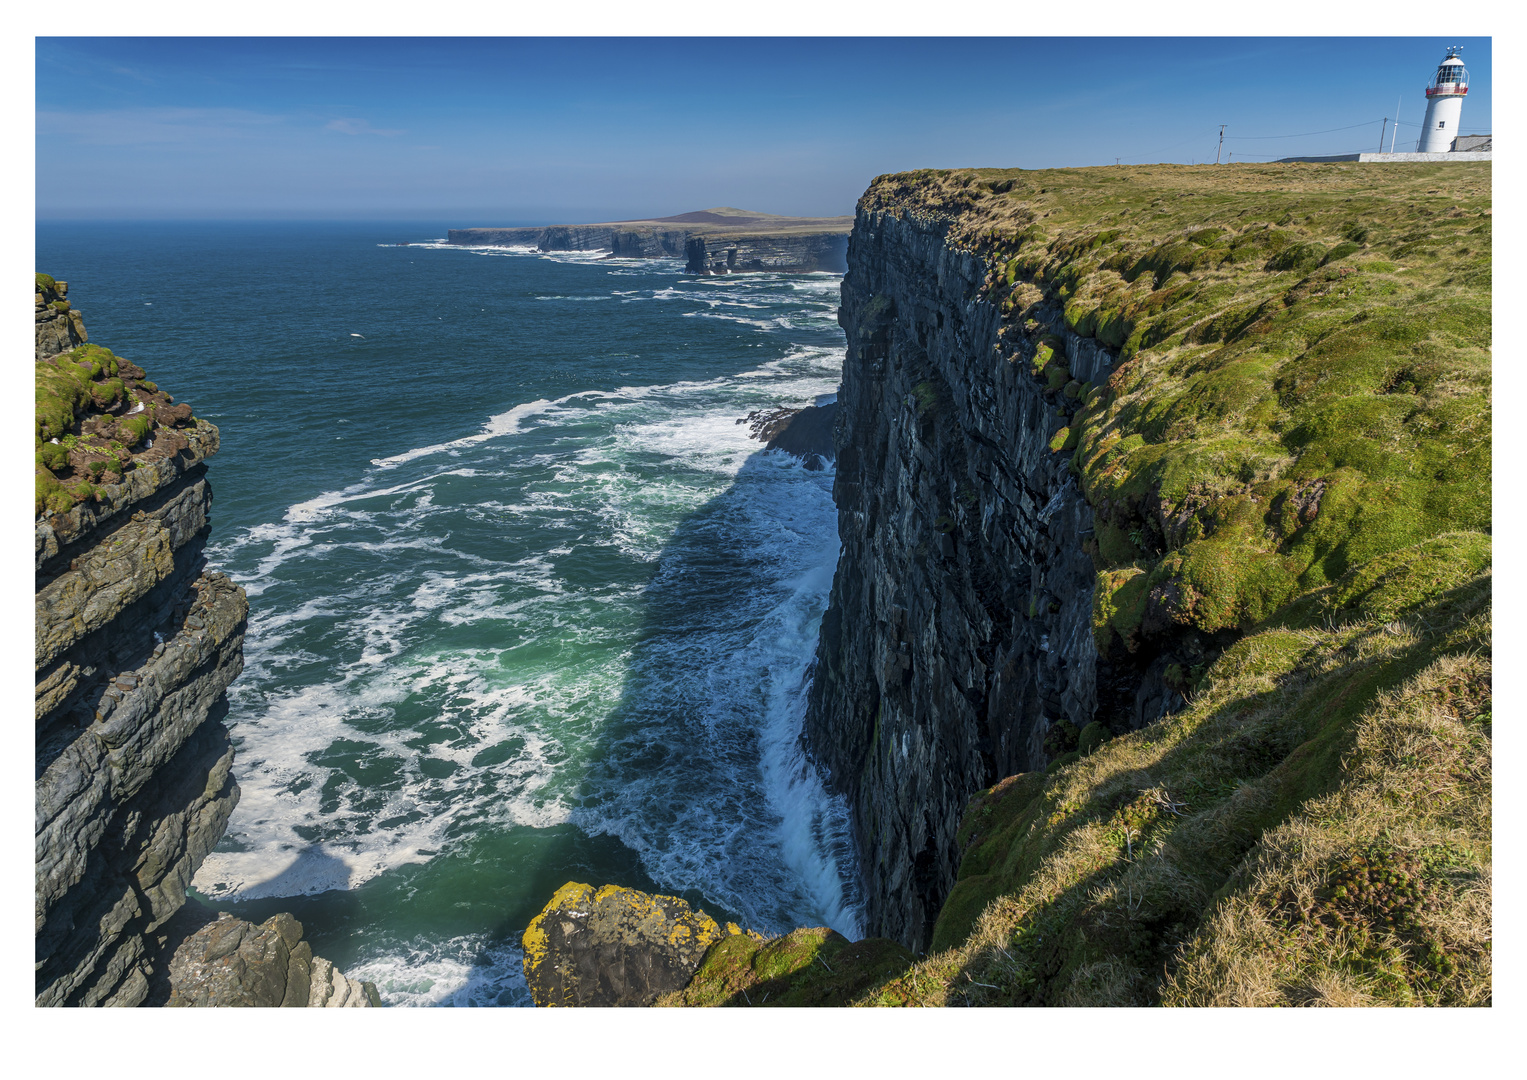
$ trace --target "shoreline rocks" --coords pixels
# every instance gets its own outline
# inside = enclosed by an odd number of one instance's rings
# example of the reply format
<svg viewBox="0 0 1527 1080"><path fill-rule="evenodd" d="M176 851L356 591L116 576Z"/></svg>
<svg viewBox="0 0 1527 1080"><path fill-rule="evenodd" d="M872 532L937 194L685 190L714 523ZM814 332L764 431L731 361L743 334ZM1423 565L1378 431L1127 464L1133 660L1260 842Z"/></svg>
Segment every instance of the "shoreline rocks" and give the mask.
<svg viewBox="0 0 1527 1080"><path fill-rule="evenodd" d="M326 959L314 955L299 922L289 914L277 914L258 926L225 913L187 937L175 950L169 965L170 996L165 1007L381 1007L381 1002L375 984L348 978Z"/></svg>
<svg viewBox="0 0 1527 1080"><path fill-rule="evenodd" d="M524 970L533 998L538 1006L649 1006L662 994L683 989L712 945L726 937L745 933L732 923L724 928L704 912L694 910L682 898L649 894L612 885L596 888L582 883L567 882L523 932Z"/></svg>

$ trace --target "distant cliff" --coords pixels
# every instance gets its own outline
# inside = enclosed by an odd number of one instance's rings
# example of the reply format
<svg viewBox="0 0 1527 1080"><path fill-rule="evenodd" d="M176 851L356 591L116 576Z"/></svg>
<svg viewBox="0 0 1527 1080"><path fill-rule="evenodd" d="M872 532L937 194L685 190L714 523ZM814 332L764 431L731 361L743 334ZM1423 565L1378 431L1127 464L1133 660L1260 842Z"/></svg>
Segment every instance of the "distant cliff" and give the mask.
<svg viewBox="0 0 1527 1080"><path fill-rule="evenodd" d="M542 251L608 251L613 258L685 258L687 273L718 275L742 272L843 272L852 217L824 218L792 218L721 207L657 219L591 224L536 227L451 229L448 242L460 245L526 246Z"/></svg>

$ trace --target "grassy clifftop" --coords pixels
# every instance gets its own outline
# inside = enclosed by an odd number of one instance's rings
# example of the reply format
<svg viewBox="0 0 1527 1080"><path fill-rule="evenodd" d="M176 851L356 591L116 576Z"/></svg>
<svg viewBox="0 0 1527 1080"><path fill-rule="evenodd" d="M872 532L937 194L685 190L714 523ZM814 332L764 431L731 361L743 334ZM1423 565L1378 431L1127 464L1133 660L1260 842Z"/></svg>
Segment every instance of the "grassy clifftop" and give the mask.
<svg viewBox="0 0 1527 1080"><path fill-rule="evenodd" d="M917 173L879 178L860 207L947 221L951 244L979 252L993 264L985 293L1008 311L1006 338L1019 342L1037 329L1026 313L1047 298L1062 302L1068 327L1118 349L1124 362L1103 387L1088 388L1068 426L1077 471L1098 518L1099 648L1134 649L1143 635L1178 625L1213 631L1251 626L1308 590L1330 583L1365 561L1446 531L1490 529L1490 165L1287 165ZM1040 341L1033 361L1057 388L1067 381L1064 355Z"/></svg>
<svg viewBox="0 0 1527 1080"><path fill-rule="evenodd" d="M980 297L1004 310L996 363L1023 363L1068 424L1051 449L1066 455L1096 516L1094 630L1101 654L1128 663L1191 635L1227 647L1202 669L1166 669L1187 708L1117 739L1093 729L1048 771L1011 777L973 799L959 831L963 865L926 957L841 1000L846 1004L1488 1004L1491 995L1490 165L1323 165L928 171L877 178L859 208L918 221L987 262ZM1052 322L1059 309L1069 329L1118 349L1121 361L1103 386L1077 385Z"/></svg>
<svg viewBox="0 0 1527 1080"><path fill-rule="evenodd" d="M86 343L35 360L35 516L64 514L75 505L99 498L103 488L121 482L135 467L176 455L188 445L182 430L199 426L188 404L175 404L173 396L160 390L139 367L96 344ZM36 274L36 307L40 315L46 307L69 313L69 302L59 299L55 287L67 288L44 273ZM75 312L74 321L81 337L84 329ZM39 355L44 351L42 330L39 330Z"/></svg>
<svg viewBox="0 0 1527 1080"><path fill-rule="evenodd" d="M950 244L980 253L991 267L984 293L1007 313L1003 336L1052 388L1066 384L1065 356L1031 314L1059 302L1068 328L1118 349L1122 362L1103 387L1075 388L1069 440L1059 440L1097 517L1095 631L1101 652L1129 653L1181 632L1244 635L1205 672L1169 672L1190 699L1187 710L1045 774L1014 777L975 800L961 830L966 856L928 958L881 992L880 1001L1107 1004L1480 1003L1490 1000L1490 168L1487 164L1180 167L926 173L879 178L860 206L943 223Z"/></svg>

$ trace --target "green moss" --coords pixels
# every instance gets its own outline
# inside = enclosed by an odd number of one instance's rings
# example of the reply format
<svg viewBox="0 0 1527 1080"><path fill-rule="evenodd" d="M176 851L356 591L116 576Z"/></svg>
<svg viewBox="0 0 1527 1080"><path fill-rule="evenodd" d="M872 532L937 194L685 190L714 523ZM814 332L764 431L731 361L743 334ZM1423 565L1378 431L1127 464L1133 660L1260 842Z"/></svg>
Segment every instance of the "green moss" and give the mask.
<svg viewBox="0 0 1527 1080"><path fill-rule="evenodd" d="M1266 265L1267 270L1274 273L1291 271L1303 273L1315 268L1326 257L1326 248L1321 244L1309 242L1301 242L1293 245L1273 256Z"/></svg>
<svg viewBox="0 0 1527 1080"><path fill-rule="evenodd" d="M1058 452L1076 449L1075 448L1079 442L1080 428L1063 427L1051 438L1048 444L1051 451Z"/></svg>
<svg viewBox="0 0 1527 1080"><path fill-rule="evenodd" d="M117 428L123 434L123 447L131 447L142 441L147 437L153 425L151 420L146 412L121 418L117 423Z"/></svg>
<svg viewBox="0 0 1527 1080"><path fill-rule="evenodd" d="M37 463L48 469L56 472L68 468L69 452L63 446L49 442L38 448L36 455Z"/></svg>
<svg viewBox="0 0 1527 1080"><path fill-rule="evenodd" d="M1044 376L1049 390L1060 390L1065 384L1071 380L1071 375L1068 369L1060 358L1052 358L1044 368Z"/></svg>
<svg viewBox="0 0 1527 1080"><path fill-rule="evenodd" d="M1151 585L1151 577L1137 565L1099 572L1094 585L1092 623L1095 643L1101 657L1108 658L1116 642L1130 652L1136 651L1140 645L1142 624Z"/></svg>
<svg viewBox="0 0 1527 1080"><path fill-rule="evenodd" d="M51 290L55 289L56 285L55 279L48 274L40 273L35 273L36 288L38 291Z"/></svg>
<svg viewBox="0 0 1527 1080"><path fill-rule="evenodd" d="M83 445L72 429L88 417L122 405L129 395L120 373L120 362L109 349L93 344L86 344L35 364L35 437L39 466L62 471L67 468L68 452ZM92 461L86 468L93 482L111 474L124 475L134 464L129 448L146 440L154 426L152 410L116 420L117 440L102 448L98 438L90 441L90 446L105 451L105 458ZM90 484L68 487L50 484L39 474L36 512L63 513L76 502L95 497L95 488Z"/></svg>
<svg viewBox="0 0 1527 1080"><path fill-rule="evenodd" d="M938 387L932 381L923 381L913 386L912 392L919 415L924 415L935 409L939 400Z"/></svg>
<svg viewBox="0 0 1527 1080"><path fill-rule="evenodd" d="M1337 245L1325 254L1320 265L1325 265L1345 258L1361 250L1362 244L1351 240L1347 240Z"/></svg>
<svg viewBox="0 0 1527 1080"><path fill-rule="evenodd" d="M712 945L685 989L659 999L657 1005L760 1007L840 1006L850 1004L857 997L875 992L886 980L904 971L913 958L911 953L894 942L873 938L850 942L828 928L802 928L763 943L743 934L733 934Z"/></svg>

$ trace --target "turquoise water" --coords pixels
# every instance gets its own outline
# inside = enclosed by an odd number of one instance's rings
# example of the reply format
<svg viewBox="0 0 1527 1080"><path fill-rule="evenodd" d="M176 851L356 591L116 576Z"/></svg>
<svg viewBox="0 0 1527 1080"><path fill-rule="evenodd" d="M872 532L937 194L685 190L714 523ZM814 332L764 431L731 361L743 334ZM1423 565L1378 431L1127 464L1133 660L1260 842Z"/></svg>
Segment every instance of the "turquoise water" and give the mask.
<svg viewBox="0 0 1527 1080"><path fill-rule="evenodd" d="M842 355L835 275L687 278L678 263L394 243L444 236L443 223L404 225L39 225L37 267L67 280L93 339L132 359L222 429L209 560L247 588L251 607L244 672L229 694L242 802L193 886L205 900L251 918L292 910L323 955L378 986L389 1005L528 1005L517 942L526 923L564 880L668 891L764 933L821 923L859 936L845 806L825 794L798 746L809 662L838 550L830 474L760 450L739 421L752 409L809 404L836 390Z"/></svg>

